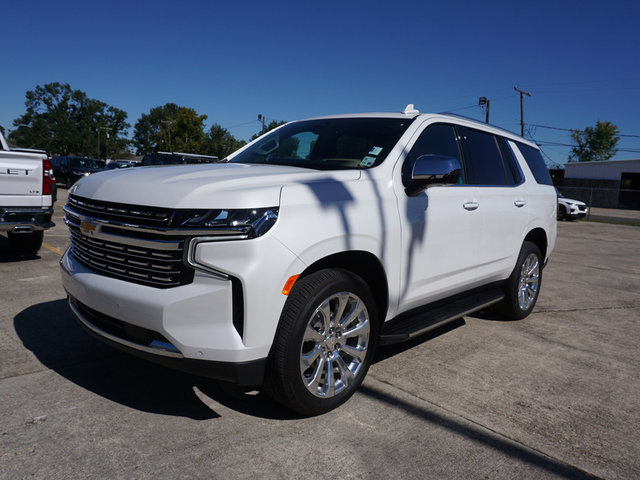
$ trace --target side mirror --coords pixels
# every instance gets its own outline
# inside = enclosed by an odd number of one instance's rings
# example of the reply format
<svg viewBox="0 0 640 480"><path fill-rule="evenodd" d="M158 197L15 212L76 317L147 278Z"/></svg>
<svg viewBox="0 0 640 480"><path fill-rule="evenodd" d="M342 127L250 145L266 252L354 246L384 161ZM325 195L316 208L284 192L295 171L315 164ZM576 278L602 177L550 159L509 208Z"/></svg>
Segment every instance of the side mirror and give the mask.
<svg viewBox="0 0 640 480"><path fill-rule="evenodd" d="M443 185L458 184L461 177L462 167L458 159L446 156L429 154L418 157L415 162L413 168L410 181L404 191L410 196L415 196L421 192L429 186L436 185Z"/></svg>

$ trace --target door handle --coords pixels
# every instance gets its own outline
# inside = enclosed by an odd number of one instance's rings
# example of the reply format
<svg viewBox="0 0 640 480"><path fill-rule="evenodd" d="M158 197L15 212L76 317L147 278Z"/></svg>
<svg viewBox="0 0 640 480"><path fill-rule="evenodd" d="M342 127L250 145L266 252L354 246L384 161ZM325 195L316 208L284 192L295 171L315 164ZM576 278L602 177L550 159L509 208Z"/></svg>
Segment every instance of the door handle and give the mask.
<svg viewBox="0 0 640 480"><path fill-rule="evenodd" d="M514 203L515 206L519 208L520 208L526 205L526 201L524 200L515 200Z"/></svg>
<svg viewBox="0 0 640 480"><path fill-rule="evenodd" d="M479 203L477 202L468 202L463 204L463 208L470 211L477 210L475 209L479 208Z"/></svg>

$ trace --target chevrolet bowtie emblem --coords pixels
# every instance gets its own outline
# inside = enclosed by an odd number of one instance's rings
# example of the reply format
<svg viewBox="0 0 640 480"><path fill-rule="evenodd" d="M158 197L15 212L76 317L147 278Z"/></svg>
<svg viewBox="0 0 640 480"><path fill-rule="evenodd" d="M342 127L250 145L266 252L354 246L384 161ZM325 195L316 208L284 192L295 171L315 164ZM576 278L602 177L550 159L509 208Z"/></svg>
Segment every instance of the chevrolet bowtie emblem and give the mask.
<svg viewBox="0 0 640 480"><path fill-rule="evenodd" d="M83 234L88 236L93 235L97 227L97 225L93 223L92 223L91 219L85 219L81 222L80 227L80 229Z"/></svg>

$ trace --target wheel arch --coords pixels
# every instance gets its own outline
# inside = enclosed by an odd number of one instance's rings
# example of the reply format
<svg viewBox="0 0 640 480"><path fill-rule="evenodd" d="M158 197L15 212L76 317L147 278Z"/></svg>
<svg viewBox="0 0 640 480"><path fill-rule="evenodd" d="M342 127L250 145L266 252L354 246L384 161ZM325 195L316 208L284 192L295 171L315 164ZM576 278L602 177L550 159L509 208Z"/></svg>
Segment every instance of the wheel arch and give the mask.
<svg viewBox="0 0 640 480"><path fill-rule="evenodd" d="M528 241L533 243L537 245L541 253L543 261L547 258L547 254L548 242L547 235L544 229L538 227L532 230L525 236L524 241Z"/></svg>
<svg viewBox="0 0 640 480"><path fill-rule="evenodd" d="M323 269L338 269L350 272L358 276L367 284L371 291L375 301L378 312L378 322L383 322L387 312L389 300L389 294L388 283L386 273L380 261L376 256L369 252L363 251L347 251L333 254L318 260L313 263L306 268L301 275L301 278L308 275Z"/></svg>

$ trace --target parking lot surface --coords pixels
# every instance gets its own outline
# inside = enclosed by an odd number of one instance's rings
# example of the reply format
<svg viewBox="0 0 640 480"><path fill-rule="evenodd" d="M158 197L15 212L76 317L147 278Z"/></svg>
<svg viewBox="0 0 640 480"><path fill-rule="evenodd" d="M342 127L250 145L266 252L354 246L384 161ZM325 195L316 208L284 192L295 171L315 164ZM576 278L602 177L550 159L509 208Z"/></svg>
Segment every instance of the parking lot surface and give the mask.
<svg viewBox="0 0 640 480"><path fill-rule="evenodd" d="M0 479L43 478L354 478L514 479L547 478L640 478L640 254L640 227L584 222L560 222L557 247L544 274L542 292L533 314L523 321L505 322L488 312L466 317L452 326L406 345L378 349L376 360L357 395L336 411L315 418L299 418L256 392L243 392L224 384L164 369L113 350L92 339L76 324L66 306L57 264L69 241L61 211L67 192L60 188L55 217L56 227L45 233L45 245L37 257L21 258L10 255L5 237L0 237Z"/></svg>

